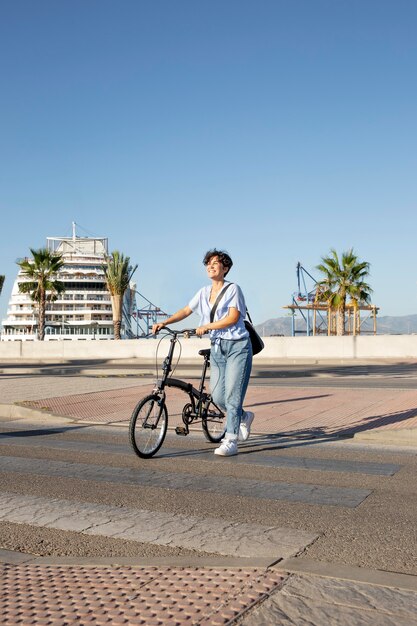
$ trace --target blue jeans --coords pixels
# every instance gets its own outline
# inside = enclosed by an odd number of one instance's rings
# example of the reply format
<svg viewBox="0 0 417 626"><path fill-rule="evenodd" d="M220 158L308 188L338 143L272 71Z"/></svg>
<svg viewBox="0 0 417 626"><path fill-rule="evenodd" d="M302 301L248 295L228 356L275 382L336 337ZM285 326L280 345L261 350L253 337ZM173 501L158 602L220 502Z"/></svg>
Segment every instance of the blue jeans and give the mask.
<svg viewBox="0 0 417 626"><path fill-rule="evenodd" d="M221 339L219 343L211 345L211 391L214 402L227 413L226 432L226 438L237 439L243 411L242 407L249 381L252 365L252 349L250 339L245 338L238 340L227 340Z"/></svg>

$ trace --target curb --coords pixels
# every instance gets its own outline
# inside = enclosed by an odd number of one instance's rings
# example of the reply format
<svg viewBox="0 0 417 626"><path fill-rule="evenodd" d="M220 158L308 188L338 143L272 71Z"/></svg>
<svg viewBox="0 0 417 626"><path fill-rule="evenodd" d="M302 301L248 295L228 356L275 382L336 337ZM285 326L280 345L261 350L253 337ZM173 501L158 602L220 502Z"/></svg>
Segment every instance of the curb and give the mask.
<svg viewBox="0 0 417 626"><path fill-rule="evenodd" d="M66 556L62 557L46 556L42 557L27 553L23 553L16 551L0 549L0 564L18 565L24 563L29 564L42 565L97 567L116 567L120 566L139 567L151 567L218 568L232 569L253 568L270 568L278 566L282 559L278 558L257 558L235 557L199 557L195 556L179 557L120 557L116 556L110 557L74 557Z"/></svg>
<svg viewBox="0 0 417 626"><path fill-rule="evenodd" d="M217 569L222 568L227 569L274 568L286 573L348 581L417 592L417 576L409 574L378 570L343 564L320 561L315 561L306 557L295 557L284 560L280 559L225 557L166 557L150 557L146 558L124 557L43 557L16 551L0 549L0 564L9 565L29 564L41 566L98 567L168 567Z"/></svg>
<svg viewBox="0 0 417 626"><path fill-rule="evenodd" d="M275 567L290 573L295 573L303 575L313 575L322 577L349 581L405 590L417 591L417 576L409 574L399 573L381 570L376 570L343 564L337 564L320 561L315 561L309 558L295 557L286 560L280 561Z"/></svg>
<svg viewBox="0 0 417 626"><path fill-rule="evenodd" d="M353 440L357 442L378 443L406 446L417 446L417 428L402 428L404 429L380 430L372 430L356 433L353 435Z"/></svg>
<svg viewBox="0 0 417 626"><path fill-rule="evenodd" d="M59 416L49 412L22 406L18 404L14 404L0 403L0 415L9 419L20 419L24 418L33 419L39 419L44 420L48 418L52 418L57 420L61 420L68 423L78 422L78 420L74 420L74 418Z"/></svg>

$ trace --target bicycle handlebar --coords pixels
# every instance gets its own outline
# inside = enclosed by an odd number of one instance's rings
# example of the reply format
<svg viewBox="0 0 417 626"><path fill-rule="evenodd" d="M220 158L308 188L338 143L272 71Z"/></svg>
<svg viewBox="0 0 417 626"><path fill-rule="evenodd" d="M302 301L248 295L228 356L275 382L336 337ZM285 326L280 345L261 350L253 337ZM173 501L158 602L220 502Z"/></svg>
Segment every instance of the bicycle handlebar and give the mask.
<svg viewBox="0 0 417 626"><path fill-rule="evenodd" d="M191 336L195 336L196 334L196 328L190 329L173 330L170 328L165 326L160 330L165 331L174 336L182 335L187 336L185 335Z"/></svg>

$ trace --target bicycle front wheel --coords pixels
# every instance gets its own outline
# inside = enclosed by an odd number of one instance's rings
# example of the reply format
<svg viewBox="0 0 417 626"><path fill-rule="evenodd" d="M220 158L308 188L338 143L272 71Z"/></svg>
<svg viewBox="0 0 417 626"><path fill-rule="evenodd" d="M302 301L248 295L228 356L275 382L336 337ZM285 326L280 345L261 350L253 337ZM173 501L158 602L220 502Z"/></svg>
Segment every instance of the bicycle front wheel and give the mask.
<svg viewBox="0 0 417 626"><path fill-rule="evenodd" d="M130 442L135 453L142 458L150 458L158 451L162 444L166 435L168 420L168 413L164 399L155 394L146 397L141 400L135 408L132 414L129 426L129 436Z"/></svg>
<svg viewBox="0 0 417 626"><path fill-rule="evenodd" d="M207 440L213 443L218 443L224 436L226 429L226 415L211 401L206 412L202 419L202 429Z"/></svg>

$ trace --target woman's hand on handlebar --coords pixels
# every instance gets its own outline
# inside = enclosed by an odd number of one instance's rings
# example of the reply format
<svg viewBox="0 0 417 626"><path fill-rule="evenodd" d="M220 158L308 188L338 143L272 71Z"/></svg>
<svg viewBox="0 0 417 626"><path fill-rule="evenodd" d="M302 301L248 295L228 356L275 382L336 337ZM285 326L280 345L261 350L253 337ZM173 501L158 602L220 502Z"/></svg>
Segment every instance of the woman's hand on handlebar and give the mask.
<svg viewBox="0 0 417 626"><path fill-rule="evenodd" d="M156 335L161 329L165 327L165 324L163 323L155 323L157 324L153 324L152 329L152 334Z"/></svg>
<svg viewBox="0 0 417 626"><path fill-rule="evenodd" d="M209 332L209 329L206 324L205 326L201 326L195 329L197 330L195 331L198 336L200 336L200 337Z"/></svg>

